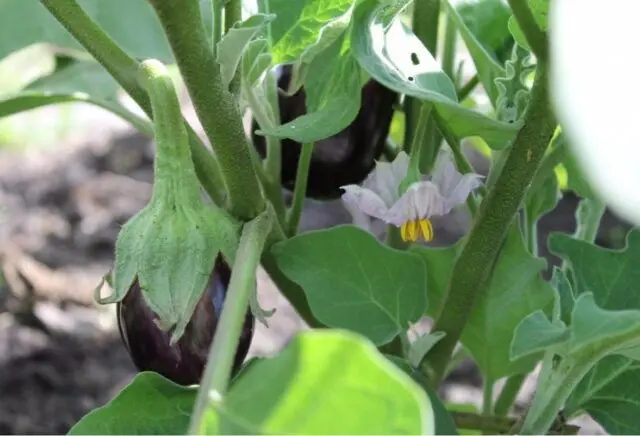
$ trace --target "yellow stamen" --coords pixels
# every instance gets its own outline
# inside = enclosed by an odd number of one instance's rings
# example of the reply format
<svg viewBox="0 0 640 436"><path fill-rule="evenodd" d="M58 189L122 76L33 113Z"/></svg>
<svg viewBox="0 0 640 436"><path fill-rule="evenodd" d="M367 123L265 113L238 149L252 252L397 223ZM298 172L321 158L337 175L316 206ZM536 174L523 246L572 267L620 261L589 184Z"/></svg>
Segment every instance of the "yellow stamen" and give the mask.
<svg viewBox="0 0 640 436"><path fill-rule="evenodd" d="M402 224L401 229L401 238L406 242L416 242L421 236L427 243L433 239L433 228L431 223L429 219L422 219L416 220L408 221Z"/></svg>

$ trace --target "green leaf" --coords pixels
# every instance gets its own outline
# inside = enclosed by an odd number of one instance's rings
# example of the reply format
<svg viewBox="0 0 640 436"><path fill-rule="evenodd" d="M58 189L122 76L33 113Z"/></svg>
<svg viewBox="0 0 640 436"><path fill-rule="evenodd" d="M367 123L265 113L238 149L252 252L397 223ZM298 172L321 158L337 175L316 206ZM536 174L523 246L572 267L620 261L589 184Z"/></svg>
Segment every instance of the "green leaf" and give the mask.
<svg viewBox="0 0 640 436"><path fill-rule="evenodd" d="M510 355L513 360L519 359L530 354L543 352L550 347L567 342L570 335L569 330L561 323L552 323L544 312L540 310L529 315L521 321L517 327L511 344Z"/></svg>
<svg viewBox="0 0 640 436"><path fill-rule="evenodd" d="M271 25L271 52L274 64L290 63L303 58L307 62L311 62L314 53L331 44L342 35L347 28L354 0L301 0L293 2L289 0L271 0L269 4L269 11L276 14L276 19Z"/></svg>
<svg viewBox="0 0 640 436"><path fill-rule="evenodd" d="M405 360L397 356L391 355L385 355L385 357L410 376L423 388L429 397L433 411L435 423L435 435L458 435L459 433L457 428L451 415L447 410L435 392L428 388L428 381L424 375L419 371L415 369Z"/></svg>
<svg viewBox="0 0 640 436"><path fill-rule="evenodd" d="M558 182L554 172L547 175L542 183L534 189L528 189L525 200L525 209L529 220L533 223L537 222L541 217L554 209L562 196L558 187Z"/></svg>
<svg viewBox="0 0 640 436"><path fill-rule="evenodd" d="M364 335L377 345L385 344L418 320L424 313L427 305L425 265L418 255L392 249L380 243L374 236L352 225L344 225L325 230L308 232L277 244L272 249L280 270L290 279L302 287L315 317L326 326L348 329Z"/></svg>
<svg viewBox="0 0 640 436"><path fill-rule="evenodd" d="M248 43L241 60L241 74L243 79L247 82L248 86L253 87L257 84L263 73L269 68L272 63L272 57L268 51L268 40L261 38L256 38Z"/></svg>
<svg viewBox="0 0 640 436"><path fill-rule="evenodd" d="M565 325L569 325L574 307L575 303L575 296L571 285L568 279L562 270L558 267L554 267L551 283L556 292L559 304L558 319L565 323Z"/></svg>
<svg viewBox="0 0 640 436"><path fill-rule="evenodd" d="M255 14L246 20L241 22L235 23L223 37L217 46L217 59L220 65L222 80L225 86L228 86L235 74L241 59L244 55L250 41L272 21L276 18L274 14Z"/></svg>
<svg viewBox="0 0 640 436"><path fill-rule="evenodd" d="M536 22L542 31L548 31L549 0L528 0L528 4ZM522 47L530 51L530 48L523 33L518 24L516 19L512 16L509 20L508 27L517 43Z"/></svg>
<svg viewBox="0 0 640 436"><path fill-rule="evenodd" d="M638 387L640 383L640 363L621 356L608 356L598 363L594 369L580 382L567 401L565 412L568 416L583 410L604 427L608 434L629 435L640 433L640 422L637 418L640 407L640 391Z"/></svg>
<svg viewBox="0 0 640 436"><path fill-rule="evenodd" d="M593 292L597 304L602 308L612 310L640 309L640 294L637 289L640 278L640 270L638 262L640 258L640 230L634 229L628 233L625 249L617 250L605 249L584 241L576 239L566 234L555 233L550 235L548 243L551 252L559 256L568 262L572 268L574 280L574 291L577 296L584 292Z"/></svg>
<svg viewBox="0 0 640 436"><path fill-rule="evenodd" d="M71 94L75 92L89 94L93 99L115 100L120 87L117 83L99 63L93 60L74 60L68 65L34 81L24 88L25 91L38 91L43 92L66 93Z"/></svg>
<svg viewBox="0 0 640 436"><path fill-rule="evenodd" d="M510 358L510 345L517 325L530 314L538 310L550 312L553 299L553 289L541 278L541 272L547 266L544 260L534 257L525 249L519 229L515 225L511 227L487 287L479 299L470 316L461 337L461 341L470 352L485 375L495 380L508 375L526 372L531 370L540 356L534 355L512 362ZM427 265L429 280L429 314L434 316L442 303L443 297L457 251L462 244L460 243L445 249L433 249L413 246L410 251L420 254Z"/></svg>
<svg viewBox="0 0 640 436"><path fill-rule="evenodd" d="M509 52L509 41L511 37L510 33L507 27L508 21L511 14L510 8L505 0L464 0L460 1L456 1L456 8L465 25L471 32L476 39L502 64Z"/></svg>
<svg viewBox="0 0 640 436"><path fill-rule="evenodd" d="M131 56L140 59L153 58L165 63L173 63L173 57L161 26L151 7L146 0L129 0L122 2L117 2L98 0L79 0L79 4L91 18L92 18ZM1 1L0 6L0 59L17 50L36 43L45 42L61 47L82 50L82 48L38 1ZM210 0L200 0L204 27L211 30Z"/></svg>
<svg viewBox="0 0 640 436"><path fill-rule="evenodd" d="M397 92L432 102L438 114L459 140L471 136L481 136L494 150L507 146L521 126L521 123L505 123L494 120L480 113L467 109L458 103L454 85L440 68L437 62L416 36L397 17L388 27L384 21L385 5L373 0L364 0L356 7L351 32L351 45L353 54L360 64L375 80Z"/></svg>
<svg viewBox="0 0 640 436"><path fill-rule="evenodd" d="M304 80L304 86L306 98L307 113L287 123L272 129L260 130L256 133L283 138L289 138L300 143L308 143L330 137L340 132L350 125L360 111L362 83L360 77L360 69L343 37L341 37L312 61Z"/></svg>
<svg viewBox="0 0 640 436"><path fill-rule="evenodd" d="M236 380L225 399L224 409L217 409L217 417L210 413L206 418L205 433L213 434L434 434L434 417L428 397L413 380L381 355L371 343L352 333L333 330L301 332L277 356L256 362L244 370L244 374Z"/></svg>
<svg viewBox="0 0 640 436"><path fill-rule="evenodd" d="M448 14L455 24L474 62L479 78L491 100L494 105L498 97L498 90L495 84L494 80L505 75L504 69L489 51L476 37L466 25L463 19L459 14L455 7L451 5L451 0L448 0L443 3Z"/></svg>
<svg viewBox="0 0 640 436"><path fill-rule="evenodd" d="M196 397L197 389L178 385L154 372L142 372L137 375L115 398L105 405L90 412L71 428L68 435L98 435L151 434L161 435L172 434L185 434L188 428L191 411Z"/></svg>
<svg viewBox="0 0 640 436"><path fill-rule="evenodd" d="M430 349L446 335L446 333L437 331L432 333L422 335L412 343L409 352L409 356L408 356L410 364L415 368L417 368L425 355L427 354Z"/></svg>

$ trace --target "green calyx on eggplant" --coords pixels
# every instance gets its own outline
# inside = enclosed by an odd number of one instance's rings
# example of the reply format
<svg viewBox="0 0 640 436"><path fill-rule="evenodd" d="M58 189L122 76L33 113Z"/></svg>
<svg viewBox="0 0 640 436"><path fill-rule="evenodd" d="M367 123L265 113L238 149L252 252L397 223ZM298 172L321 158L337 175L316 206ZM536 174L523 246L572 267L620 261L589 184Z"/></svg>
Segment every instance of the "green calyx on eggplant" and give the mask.
<svg viewBox="0 0 640 436"><path fill-rule="evenodd" d="M117 318L121 337L136 367L141 371L154 371L179 384L186 386L199 383L206 365L209 351L218 324L229 283L231 272L227 263L218 255L207 287L204 291L182 336L172 346L170 332L162 330L158 325L158 316L149 308L143 296L137 279L123 300L117 303ZM245 359L251 343L254 327L254 318L249 310L245 318L234 362L233 373L237 372Z"/></svg>
<svg viewBox="0 0 640 436"><path fill-rule="evenodd" d="M375 162L383 152L398 98L396 93L373 80L369 80L362 89L361 107L357 116L349 126L337 134L315 142L309 170L306 197L323 200L338 198L342 193L341 186L361 183L375 166ZM291 191L294 189L298 163L301 151L301 144L290 139L282 139L282 156L281 177L283 187ZM281 124L287 123L306 113L305 92L303 87L290 97L279 89L279 101ZM266 156L266 137L254 133L260 128L254 119L252 125L252 137L254 145L262 158ZM292 78L292 66L286 65L279 68L278 88L287 90Z"/></svg>

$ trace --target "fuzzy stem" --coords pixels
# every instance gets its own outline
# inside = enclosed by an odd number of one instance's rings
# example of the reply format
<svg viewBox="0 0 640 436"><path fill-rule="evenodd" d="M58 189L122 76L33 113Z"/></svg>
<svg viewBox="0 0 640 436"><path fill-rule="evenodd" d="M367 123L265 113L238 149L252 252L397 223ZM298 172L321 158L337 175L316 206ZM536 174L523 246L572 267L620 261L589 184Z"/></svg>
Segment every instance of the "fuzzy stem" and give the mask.
<svg viewBox="0 0 640 436"><path fill-rule="evenodd" d="M139 80L149 95L151 102L154 119L154 136L157 149L155 158L154 183L152 201L162 198L172 204L185 202L191 204L200 202L198 181L194 170L188 146L188 136L182 120L179 101L173 83L165 66L157 60L148 60L140 63Z"/></svg>
<svg viewBox="0 0 640 436"><path fill-rule="evenodd" d="M518 23L532 51L536 56L539 62L545 62L548 58L548 42L546 33L541 30L534 17L530 8L527 0L507 0L510 6L514 17Z"/></svg>
<svg viewBox="0 0 640 436"><path fill-rule="evenodd" d="M293 196L293 201L288 218L288 234L292 236L297 233L300 220L304 203L305 200L310 167L314 144L312 143L305 143L301 145L302 148L298 163L295 186Z"/></svg>
<svg viewBox="0 0 640 436"><path fill-rule="evenodd" d="M145 91L137 82L139 63L126 54L109 35L107 35L95 21L85 13L75 0L41 0L42 4L91 55L97 60L144 111L152 119L151 105ZM223 201L222 192L223 185L220 175L220 169L217 161L207 150L189 125L185 122L189 136L189 143L194 164L200 182L216 205L221 205Z"/></svg>
<svg viewBox="0 0 640 436"><path fill-rule="evenodd" d="M446 290L444 301L432 331L441 331L447 334L426 355L421 364L424 371L432 375L432 381L436 386L441 380L452 352L457 343L476 302L488 279L509 227L519 209L529 185L543 157L550 139L552 138L556 124L548 93L548 79L546 65L538 63L538 71L531 92L531 101L526 113L524 124L515 139L509 156L495 184L489 191L483 202L474 225L454 265Z"/></svg>
<svg viewBox="0 0 640 436"><path fill-rule="evenodd" d="M457 35L457 30L455 24L449 14L446 14L445 31L443 47L442 67L444 72L449 76L452 81L456 81L454 67L456 51Z"/></svg>
<svg viewBox="0 0 640 436"><path fill-rule="evenodd" d="M164 29L173 53L194 105L195 110L210 141L221 166L221 173L228 191L229 206L234 216L243 220L250 220L265 209L265 203L257 176L253 166L243 125L239 106L234 95L227 90L223 84L219 65L214 57L204 29L198 0L149 0L157 15Z"/></svg>
<svg viewBox="0 0 640 436"><path fill-rule="evenodd" d="M226 394L236 352L251 293L256 291L256 272L267 237L271 230L272 222L269 208L267 211L244 225L240 239L236 259L233 266L227 295L209 353L206 367L191 418L188 434L200 434L202 420L204 412L211 402L218 404L223 403Z"/></svg>

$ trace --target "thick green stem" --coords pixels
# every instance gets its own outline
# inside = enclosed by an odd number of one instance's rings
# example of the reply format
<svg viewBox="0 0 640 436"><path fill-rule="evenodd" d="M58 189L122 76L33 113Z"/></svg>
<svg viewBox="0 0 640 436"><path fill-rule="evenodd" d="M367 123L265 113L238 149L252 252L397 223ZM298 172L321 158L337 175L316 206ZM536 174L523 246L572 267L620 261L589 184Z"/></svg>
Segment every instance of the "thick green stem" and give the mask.
<svg viewBox="0 0 640 436"><path fill-rule="evenodd" d="M527 374L518 374L508 378L499 395L495 403L494 410L494 414L497 416L506 416L513 405L517 396L521 389Z"/></svg>
<svg viewBox="0 0 640 436"><path fill-rule="evenodd" d="M85 13L75 0L40 0L43 5L90 54L97 60L144 111L152 119L152 112L150 103L146 93L137 81L137 77L139 64L122 50L112 38L108 36L94 20ZM223 203L222 190L223 185L220 175L220 169L217 161L207 150L189 125L185 122L189 136L189 143L197 175L203 187L214 202L219 205Z"/></svg>
<svg viewBox="0 0 640 436"><path fill-rule="evenodd" d="M531 101L526 113L524 125L515 138L510 154L495 184L489 191L483 202L474 225L454 265L446 290L444 302L432 331L442 331L447 335L434 346L426 356L421 365L426 372L430 374L435 385L439 384L453 350L457 343L476 302L488 279L503 242L506 233L521 205L527 189L543 157L557 123L549 100L547 71L545 63L538 63L538 70L531 93Z"/></svg>
<svg viewBox="0 0 640 436"><path fill-rule="evenodd" d="M149 0L157 15L164 29L173 53L194 105L196 112L221 166L221 171L228 193L229 206L233 215L240 219L247 220L252 219L265 209L265 203L257 176L253 166L237 100L225 87L221 79L220 67L214 57L204 29L198 0Z"/></svg>
<svg viewBox="0 0 640 436"><path fill-rule="evenodd" d="M270 178L277 186L281 186L281 170L282 160L281 141L278 137L272 136L266 136L267 153L265 167ZM272 70L267 73L265 88L267 100L273 116L273 122L276 126L281 124L276 73Z"/></svg>
<svg viewBox="0 0 640 436"><path fill-rule="evenodd" d="M297 233L305 199L310 166L314 143L305 143L300 147L302 147L298 163L295 186L293 196L293 200L291 208L289 212L288 221L288 234L292 236Z"/></svg>
<svg viewBox="0 0 640 436"><path fill-rule="evenodd" d="M266 240L272 225L271 214L269 210L244 225L232 271L227 295L209 353L206 367L191 418L188 434L200 434L202 417L204 412L211 402L218 404L223 403L227 389L242 328L249 304L250 295L256 291L256 273Z"/></svg>
<svg viewBox="0 0 640 436"><path fill-rule="evenodd" d="M414 32L433 56L437 57L438 39L438 32L440 13L440 0L421 0L417 2L414 2L413 23L412 27ZM423 139L421 169L423 173L428 173L431 169L442 139L435 127L435 123L432 118L433 114L427 123L426 129L427 133ZM424 103L417 99L408 96L405 100L405 150L411 144L413 144L413 139L419 126L419 114L421 106Z"/></svg>
<svg viewBox="0 0 640 436"><path fill-rule="evenodd" d="M548 42L546 33L541 30L536 21L529 6L528 0L507 0L510 6L513 14L519 25L532 51L536 56L539 62L545 62L548 58Z"/></svg>

